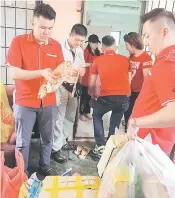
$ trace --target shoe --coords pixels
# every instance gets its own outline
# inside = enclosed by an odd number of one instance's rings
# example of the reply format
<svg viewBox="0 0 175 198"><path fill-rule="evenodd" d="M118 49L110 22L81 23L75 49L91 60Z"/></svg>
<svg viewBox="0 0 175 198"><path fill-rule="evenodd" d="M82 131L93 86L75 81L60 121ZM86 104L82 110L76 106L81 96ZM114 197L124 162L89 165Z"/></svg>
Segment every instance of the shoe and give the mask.
<svg viewBox="0 0 175 198"><path fill-rule="evenodd" d="M51 158L55 161L61 164L66 162L67 160L67 159L63 154L61 150L58 151L51 154Z"/></svg>
<svg viewBox="0 0 175 198"><path fill-rule="evenodd" d="M46 176L44 177L48 176L52 176L53 175L52 170L52 168L44 168L40 167L38 170L38 174L42 175L40 176Z"/></svg>
<svg viewBox="0 0 175 198"><path fill-rule="evenodd" d="M84 118L85 116L88 120L92 120L92 115L90 114L84 114Z"/></svg>
<svg viewBox="0 0 175 198"><path fill-rule="evenodd" d="M71 144L68 142L62 147L62 150L66 151L65 150L67 151L70 150L74 150L78 147L75 145Z"/></svg>
<svg viewBox="0 0 175 198"><path fill-rule="evenodd" d="M86 115L81 114L79 117L80 120L85 122L89 119L84 116Z"/></svg>
<svg viewBox="0 0 175 198"><path fill-rule="evenodd" d="M99 161L102 155L105 148L105 146L98 146L96 145L94 149L89 152L89 154L94 161Z"/></svg>
<svg viewBox="0 0 175 198"><path fill-rule="evenodd" d="M126 124L124 120L122 120L122 125L125 126L126 126Z"/></svg>
<svg viewBox="0 0 175 198"><path fill-rule="evenodd" d="M28 190L28 192L26 196L28 198L38 198L41 191L42 185L43 185L42 181L40 181L37 177L36 173L33 173L29 179L27 180L26 185L26 186Z"/></svg>
<svg viewBox="0 0 175 198"><path fill-rule="evenodd" d="M38 132L32 132L32 139L39 139L40 137L40 133Z"/></svg>

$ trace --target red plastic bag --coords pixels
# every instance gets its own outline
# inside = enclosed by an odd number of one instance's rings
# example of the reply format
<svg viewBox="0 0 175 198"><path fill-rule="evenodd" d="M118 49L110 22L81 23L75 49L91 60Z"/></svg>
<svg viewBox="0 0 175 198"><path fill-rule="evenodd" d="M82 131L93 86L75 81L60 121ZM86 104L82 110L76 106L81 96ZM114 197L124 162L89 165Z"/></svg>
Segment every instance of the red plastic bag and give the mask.
<svg viewBox="0 0 175 198"><path fill-rule="evenodd" d="M0 154L1 165L0 168L1 186L1 198L18 198L19 193L21 185L28 179L27 176L24 171L24 163L22 154L20 152L16 152L15 154L17 167L16 167L12 169L4 165L5 160L3 151L1 151Z"/></svg>

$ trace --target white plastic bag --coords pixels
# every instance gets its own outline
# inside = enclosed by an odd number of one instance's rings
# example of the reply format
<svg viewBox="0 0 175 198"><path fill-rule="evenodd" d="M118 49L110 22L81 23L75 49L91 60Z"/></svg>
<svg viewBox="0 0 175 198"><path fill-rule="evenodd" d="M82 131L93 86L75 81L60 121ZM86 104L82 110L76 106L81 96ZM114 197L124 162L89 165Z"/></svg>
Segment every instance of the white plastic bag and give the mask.
<svg viewBox="0 0 175 198"><path fill-rule="evenodd" d="M129 141L116 155L108 165L104 173L101 183L99 193L99 198L175 198L175 166L165 153L156 145L156 146L144 140L138 138L135 140Z"/></svg>

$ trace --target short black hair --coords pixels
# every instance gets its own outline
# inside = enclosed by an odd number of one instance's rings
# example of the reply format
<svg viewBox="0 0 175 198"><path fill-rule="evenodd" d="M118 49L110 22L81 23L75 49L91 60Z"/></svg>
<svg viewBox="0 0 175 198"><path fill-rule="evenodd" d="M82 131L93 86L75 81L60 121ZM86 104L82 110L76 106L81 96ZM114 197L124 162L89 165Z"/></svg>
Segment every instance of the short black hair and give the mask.
<svg viewBox="0 0 175 198"><path fill-rule="evenodd" d="M71 32L71 34L74 34L86 37L88 32L86 27L84 25L80 24L76 24L72 27Z"/></svg>
<svg viewBox="0 0 175 198"><path fill-rule="evenodd" d="M48 4L40 3L41 4L37 4L34 10L33 15L34 17L38 17L42 16L47 19L52 20L54 19L54 21L56 17L56 13L54 9Z"/></svg>
<svg viewBox="0 0 175 198"><path fill-rule="evenodd" d="M143 50L144 48L144 46L142 38L138 33L134 32L131 32L129 33L125 35L124 35L123 39L124 37L124 41L135 47L135 48L139 50Z"/></svg>
<svg viewBox="0 0 175 198"><path fill-rule="evenodd" d="M106 46L106 47L110 47L111 46L115 43L115 39L111 36L109 35L107 35L103 37L102 40L102 44Z"/></svg>
<svg viewBox="0 0 175 198"><path fill-rule="evenodd" d="M175 17L173 13L163 8L156 8L151 11L147 13L146 13L142 16L141 17L141 21L143 24L148 21L153 22L161 18L165 18L169 20L169 22L173 23L175 27Z"/></svg>

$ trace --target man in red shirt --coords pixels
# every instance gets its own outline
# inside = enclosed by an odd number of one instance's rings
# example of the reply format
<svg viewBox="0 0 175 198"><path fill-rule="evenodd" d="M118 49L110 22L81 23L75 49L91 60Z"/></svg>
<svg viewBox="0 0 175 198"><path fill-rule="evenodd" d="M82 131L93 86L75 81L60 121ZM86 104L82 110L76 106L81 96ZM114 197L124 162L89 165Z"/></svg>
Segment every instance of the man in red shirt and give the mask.
<svg viewBox="0 0 175 198"><path fill-rule="evenodd" d="M16 132L17 136L16 143L16 149L22 153L24 159L25 169L27 173L30 139L32 134L32 130L37 118L38 121L41 138L40 159L39 164L40 165L39 172L44 175L50 174L50 158L52 147L52 139L53 135L52 133L54 125L56 108L56 98L55 93L51 93L41 100L37 97L39 89L44 79L46 79L52 83L56 77L52 72L56 67L56 66L64 61L60 44L56 41L50 38L49 37L55 21L56 13L48 4L39 4L34 10L32 25L33 31L29 34L21 35L14 38L9 49L8 56L6 62L10 69L11 76L15 81L16 90L14 94L14 113L16 124Z"/></svg>
<svg viewBox="0 0 175 198"><path fill-rule="evenodd" d="M130 120L127 134L129 139L133 139L137 135L142 138L144 138L150 134L153 144L158 144L163 151L167 154L169 154L172 148L175 141L175 35L175 18L173 13L167 11L161 8L157 8L146 14L142 16L143 28L143 33L145 40L146 44L150 49L156 56L156 60L148 75L143 84L143 86L139 96L135 104Z"/></svg>
<svg viewBox="0 0 175 198"><path fill-rule="evenodd" d="M97 98L92 106L93 110L93 115L94 133L96 144L94 150L90 152L91 157L95 160L99 160L103 152L106 141L105 142L103 123L102 116L108 112L112 111L110 120L110 124L108 138L115 133L115 127L119 128L120 123L124 112L128 109L129 105L129 97L131 92L130 88L129 77L130 68L129 67L129 63L128 59L124 56L115 53L116 49L116 43L114 38L110 36L106 36L102 38L102 48L104 52L104 56L100 56L95 59L91 69L91 73L89 89L90 95L94 98L96 98L95 91L94 89L96 84L97 76L99 76L101 83L101 90L100 97Z"/></svg>

